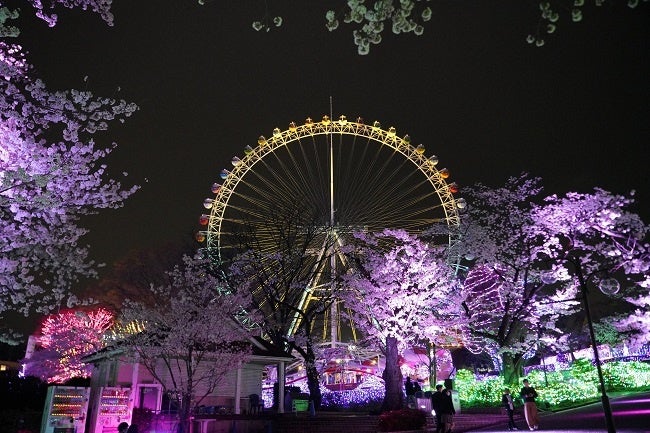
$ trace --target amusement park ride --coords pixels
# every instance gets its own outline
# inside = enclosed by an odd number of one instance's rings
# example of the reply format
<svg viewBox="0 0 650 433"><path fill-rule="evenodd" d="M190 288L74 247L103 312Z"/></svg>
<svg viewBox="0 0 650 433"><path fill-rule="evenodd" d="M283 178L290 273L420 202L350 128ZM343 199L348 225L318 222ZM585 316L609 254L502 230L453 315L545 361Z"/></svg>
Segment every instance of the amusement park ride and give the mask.
<svg viewBox="0 0 650 433"><path fill-rule="evenodd" d="M438 169L438 157L425 155L425 145L412 145L409 135L399 136L394 126L384 130L378 121L366 125L361 117L352 122L342 115L336 121L325 115L320 122L309 118L301 125L291 122L287 130L274 129L271 137L260 136L255 147L245 146L243 157L232 157L232 168L220 171L221 181L212 184L213 197L205 199L204 204L209 213L201 215L199 222L203 227L197 234L197 241L204 243L204 250L217 261L233 255L239 233L254 232L261 248L271 256L277 248L267 221L280 210L295 207L296 203L318 216L322 237L315 238L311 250L315 260L305 262L312 276L295 306L303 311L322 297L334 293L335 277L348 268L345 257L340 251L349 241L354 231L378 232L386 228L403 229L411 233L420 233L436 225L445 225L449 228L433 242L448 245L450 266L457 267L459 262L457 247L459 237L454 230L460 223L459 210L466 206L464 200L453 198L459 187L454 183L446 183L450 173L446 168ZM354 390L372 377L382 377L382 358L377 350L362 347L354 325L345 320L345 305L335 300L317 323L322 343L322 359L319 366L322 386L332 391ZM404 365L415 375L423 357L416 348L404 357ZM287 382L301 381L301 366L299 361L288 369ZM296 334L301 324L301 315L295 314L291 320L288 335ZM451 368L442 362L442 369Z"/></svg>

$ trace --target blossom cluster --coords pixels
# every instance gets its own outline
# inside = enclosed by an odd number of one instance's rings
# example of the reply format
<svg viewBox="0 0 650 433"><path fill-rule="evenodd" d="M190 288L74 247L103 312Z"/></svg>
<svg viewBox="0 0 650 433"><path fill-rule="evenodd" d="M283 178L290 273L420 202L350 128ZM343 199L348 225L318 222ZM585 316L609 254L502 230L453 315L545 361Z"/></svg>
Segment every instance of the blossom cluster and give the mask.
<svg viewBox="0 0 650 433"><path fill-rule="evenodd" d="M26 315L34 311L46 314L52 307L75 299L69 296L69 287L80 276L92 276L94 264L87 259L88 249L78 243L87 230L79 225L80 217L103 209L120 207L127 198L137 190L137 186L125 188L120 182L107 176L104 160L116 146L99 146L91 139L94 132L106 130L111 121L122 122L137 110L137 106L124 100L98 97L87 91L71 90L51 91L35 74L20 45L0 40L0 271L0 317L10 310ZM110 23L110 0L31 0L39 15L54 26L57 17L52 12L54 5L94 10ZM0 4L0 34L5 37L15 36L18 31L7 22L18 17L17 12L8 10ZM0 332L8 342L12 333L4 328Z"/></svg>
<svg viewBox="0 0 650 433"><path fill-rule="evenodd" d="M382 34L386 26L389 25L394 34L407 33L413 33L419 36L424 33L423 23L429 21L432 16L432 9L425 4L432 0L401 0L397 1L389 0L347 0L347 6L341 14L333 10L328 10L325 17L327 29L331 31L336 30L340 24L340 20L347 24L357 24L362 26L353 31L354 42L360 55L365 55L369 53L371 44L379 44L382 40Z"/></svg>

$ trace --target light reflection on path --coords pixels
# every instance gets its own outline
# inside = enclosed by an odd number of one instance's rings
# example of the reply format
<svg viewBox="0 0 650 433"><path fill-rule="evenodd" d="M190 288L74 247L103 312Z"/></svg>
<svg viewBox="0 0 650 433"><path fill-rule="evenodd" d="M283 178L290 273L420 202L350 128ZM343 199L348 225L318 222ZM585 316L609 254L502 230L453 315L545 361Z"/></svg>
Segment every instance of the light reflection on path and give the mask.
<svg viewBox="0 0 650 433"><path fill-rule="evenodd" d="M579 428L563 429L547 429L540 427L538 432L551 433L601 433L605 432L605 429L583 429ZM498 428L492 427L488 429L474 430L469 430L468 433L472 432L491 433L500 433L507 432L508 428L504 425L502 428ZM634 429L621 429L617 428L615 433L650 433L650 430ZM520 432L525 433L531 430L527 429L519 429Z"/></svg>

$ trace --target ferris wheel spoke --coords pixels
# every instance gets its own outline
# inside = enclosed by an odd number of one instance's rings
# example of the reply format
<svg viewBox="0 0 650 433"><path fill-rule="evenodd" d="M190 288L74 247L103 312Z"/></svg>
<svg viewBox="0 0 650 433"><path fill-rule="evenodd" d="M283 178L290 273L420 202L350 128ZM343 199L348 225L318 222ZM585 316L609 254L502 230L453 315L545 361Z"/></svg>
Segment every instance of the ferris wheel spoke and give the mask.
<svg viewBox="0 0 650 433"><path fill-rule="evenodd" d="M332 295L331 279L348 265L336 250L351 241L352 233L359 230L378 231L388 228L403 229L413 233L422 232L437 223L458 224L459 219L455 200L445 180L449 174L436 168L437 160L424 157L424 147L414 148L407 137L399 138L393 127L383 131L377 122L372 125L349 122L342 117L338 122L324 118L322 122L309 121L302 125L292 124L286 132L276 128L269 140L261 136L256 147L248 147L243 158L233 158L234 170L222 172L223 187L215 188L215 198L206 202L211 208L206 234L206 248L216 258L241 253L247 247L253 247L262 262L262 272L255 297L266 314L291 325L291 333L299 327L300 315L279 307L279 303L292 303L302 310L313 308L319 301ZM292 225L292 240L303 246L301 268L293 271L293 276L309 282L303 286L285 290L279 299L266 291L264 278L283 284L282 278L292 278L282 256L295 253L283 246L283 231ZM338 321L345 306L334 303L335 309L324 313L321 319L324 332L331 331L333 340L339 339L340 326L335 334L327 322ZM450 245L455 244L458 236L437 237ZM450 265L459 261L455 258L450 258Z"/></svg>

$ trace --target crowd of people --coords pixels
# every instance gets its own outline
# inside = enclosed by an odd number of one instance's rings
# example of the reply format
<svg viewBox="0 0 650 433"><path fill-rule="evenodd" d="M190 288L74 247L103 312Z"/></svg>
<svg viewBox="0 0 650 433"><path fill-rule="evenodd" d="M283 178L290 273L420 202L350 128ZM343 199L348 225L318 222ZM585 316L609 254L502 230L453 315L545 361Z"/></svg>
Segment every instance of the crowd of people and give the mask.
<svg viewBox="0 0 650 433"><path fill-rule="evenodd" d="M453 403L451 389L446 389L441 385L436 385L435 390L430 396L431 402L431 407L435 413L436 425L436 433L451 433L454 425L454 416L456 412ZM527 379L525 379L519 395L523 404L525 419L529 429L532 431L539 429L539 418L535 400L538 396L537 391L532 387ZM519 430L514 421L515 401L511 393L509 388L505 388L502 395L501 404L508 419L508 428L510 431ZM405 391L407 398L407 406L413 408L417 407L417 398L423 398L424 396L421 387L417 381L413 381L408 376L405 383Z"/></svg>

